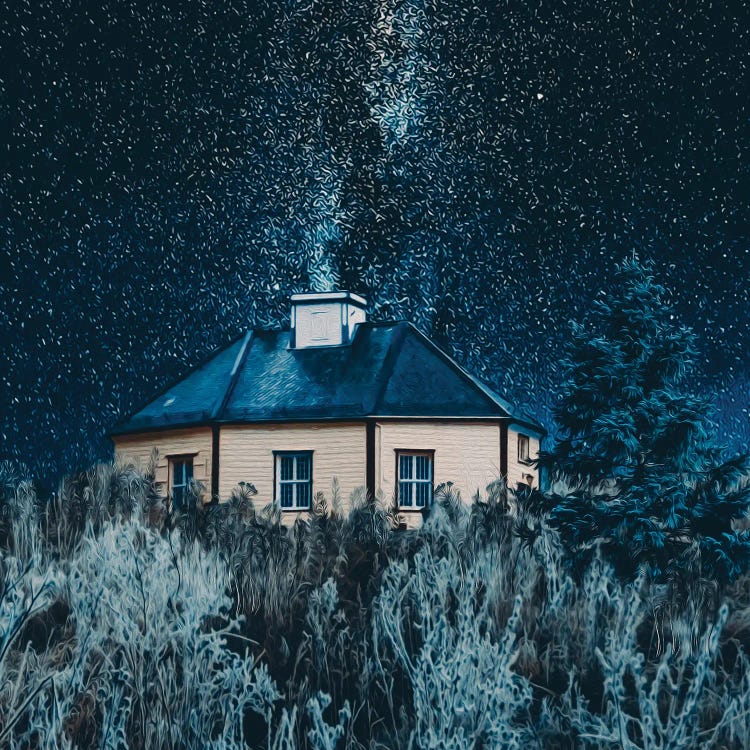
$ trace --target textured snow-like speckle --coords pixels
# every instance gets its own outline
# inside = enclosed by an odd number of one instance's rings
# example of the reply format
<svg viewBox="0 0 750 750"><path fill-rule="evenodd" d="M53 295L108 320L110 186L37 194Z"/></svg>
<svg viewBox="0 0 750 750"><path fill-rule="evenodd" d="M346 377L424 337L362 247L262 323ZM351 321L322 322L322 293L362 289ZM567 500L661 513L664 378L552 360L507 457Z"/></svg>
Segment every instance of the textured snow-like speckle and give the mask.
<svg viewBox="0 0 750 750"><path fill-rule="evenodd" d="M695 388L715 393L725 439L746 445L750 432L746 286L750 271L747 151L750 135L744 84L750 8L700 1L690 14L667 2L647 8L586 2L565 6L549 1L490 4L433 0L317 0L301 5L235 0L174 9L164 2L117 4L13 3L0 27L0 297L2 304L0 388L0 450L43 471L67 468L107 453L104 431L158 389L245 328L285 323L290 292L341 286L367 295L376 318L407 317L515 403L528 404L545 422L554 403L559 347L568 335L567 320L581 318L597 293L611 289L613 264L634 251L655 262L658 278L672 290L678 314L699 333L703 366Z"/></svg>

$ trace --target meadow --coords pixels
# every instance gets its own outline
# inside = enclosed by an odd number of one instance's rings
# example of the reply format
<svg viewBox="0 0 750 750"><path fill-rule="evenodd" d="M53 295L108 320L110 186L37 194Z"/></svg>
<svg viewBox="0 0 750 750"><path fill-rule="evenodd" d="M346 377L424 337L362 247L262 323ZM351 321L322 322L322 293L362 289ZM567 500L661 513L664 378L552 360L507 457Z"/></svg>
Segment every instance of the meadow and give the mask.
<svg viewBox="0 0 750 750"><path fill-rule="evenodd" d="M100 465L64 480L52 498L39 498L32 483L7 463L0 466L0 748L265 748L269 750L425 748L745 748L750 746L750 576L743 575L721 590L705 581L659 582L645 576L622 581L599 554L581 573L568 566L558 534L531 505L498 482L468 503L450 485L437 488L435 502L420 530L399 531L384 499L353 498L353 510L342 515L337 489L316 497L311 517L288 529L248 484L236 487L230 502L203 506L198 485L186 510L171 513L157 491L152 472L129 465Z"/></svg>

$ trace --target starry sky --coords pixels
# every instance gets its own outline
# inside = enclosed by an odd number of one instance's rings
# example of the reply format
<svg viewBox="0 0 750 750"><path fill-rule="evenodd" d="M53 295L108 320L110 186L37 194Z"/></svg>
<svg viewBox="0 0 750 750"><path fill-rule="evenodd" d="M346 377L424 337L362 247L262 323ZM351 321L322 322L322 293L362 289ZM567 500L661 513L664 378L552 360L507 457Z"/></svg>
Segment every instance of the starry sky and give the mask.
<svg viewBox="0 0 750 750"><path fill-rule="evenodd" d="M125 414L247 327L286 325L291 292L346 287L369 298L372 318L409 318L466 366L548 424L570 321L583 319L595 298L612 290L614 265L634 253L650 262L669 292L676 318L695 329L701 348L689 384L712 400L721 439L734 448L746 448L750 434L747 288L750 274L748 65L750 6L735 3L431 0L337 0L192 2L176 9L163 2L3 2L0 18L0 343L0 456L22 461L38 475L50 476L110 455L106 431Z"/></svg>

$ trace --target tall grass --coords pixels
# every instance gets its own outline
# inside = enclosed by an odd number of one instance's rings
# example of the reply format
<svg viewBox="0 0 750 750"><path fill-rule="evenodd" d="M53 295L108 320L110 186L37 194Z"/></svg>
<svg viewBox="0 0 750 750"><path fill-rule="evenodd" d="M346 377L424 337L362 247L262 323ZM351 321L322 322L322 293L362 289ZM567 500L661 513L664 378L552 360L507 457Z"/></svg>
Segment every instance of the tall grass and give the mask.
<svg viewBox="0 0 750 750"><path fill-rule="evenodd" d="M197 501L175 516L161 502L151 474L129 466L99 466L66 480L49 503L38 499L31 481L0 465L0 748L266 748L275 750L389 748L744 748L750 746L750 580L743 578L720 597L682 597L677 607L669 590L644 580L625 586L597 559L579 581L566 574L556 537L497 482L467 504L450 485L439 488L432 512L418 531L402 532L385 506L358 495L345 515L338 497L317 497L311 518L286 529L272 508L263 508L250 485L238 487L228 504L203 507Z"/></svg>

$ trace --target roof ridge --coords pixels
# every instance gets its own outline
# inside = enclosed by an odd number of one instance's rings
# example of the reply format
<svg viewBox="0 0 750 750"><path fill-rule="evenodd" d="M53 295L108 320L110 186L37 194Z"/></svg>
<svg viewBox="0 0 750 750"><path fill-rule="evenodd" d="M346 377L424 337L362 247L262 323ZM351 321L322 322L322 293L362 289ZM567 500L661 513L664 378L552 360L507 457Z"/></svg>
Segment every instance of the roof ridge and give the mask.
<svg viewBox="0 0 750 750"><path fill-rule="evenodd" d="M408 329L408 322L404 321L400 321L396 323L396 330L387 350L380 373L380 378L374 396L369 404L364 406L366 414L377 414L379 404L386 390L404 343Z"/></svg>
<svg viewBox="0 0 750 750"><path fill-rule="evenodd" d="M231 371L230 372L229 381L222 397L215 409L212 411L211 418L214 420L219 419L223 413L234 390L238 380L240 371L246 359L250 344L254 336L254 330L248 329L245 334Z"/></svg>
<svg viewBox="0 0 750 750"><path fill-rule="evenodd" d="M457 372L471 383L489 400L496 406L499 406L509 419L540 430L546 434L546 430L543 425L520 409L513 403L504 398L478 377L463 367L452 357L437 346L434 342L411 323L408 324L418 333L421 340L437 353Z"/></svg>
<svg viewBox="0 0 750 750"><path fill-rule="evenodd" d="M508 418L513 416L507 408L502 404L490 393L487 390L479 380L455 361L455 359L445 352L423 333L412 323L408 321L407 325L417 334L419 342L424 346L437 355L462 378L467 382L495 407L499 407Z"/></svg>

